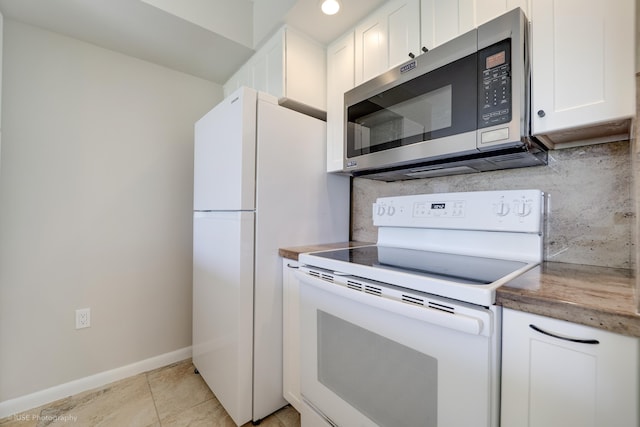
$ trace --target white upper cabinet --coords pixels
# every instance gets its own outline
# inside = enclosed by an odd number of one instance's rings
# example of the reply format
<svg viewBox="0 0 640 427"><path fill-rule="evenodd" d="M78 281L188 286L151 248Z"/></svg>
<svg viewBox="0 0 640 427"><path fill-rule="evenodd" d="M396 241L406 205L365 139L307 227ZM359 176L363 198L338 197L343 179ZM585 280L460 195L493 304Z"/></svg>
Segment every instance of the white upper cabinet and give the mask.
<svg viewBox="0 0 640 427"><path fill-rule="evenodd" d="M354 32L352 31L329 45L327 49L327 172L341 171L343 167L344 115L344 93L353 88L355 84Z"/></svg>
<svg viewBox="0 0 640 427"><path fill-rule="evenodd" d="M247 63L239 69L227 80L223 86L223 92L225 97L236 90L241 86L247 86L251 87L252 84L248 76L249 69L248 71Z"/></svg>
<svg viewBox="0 0 640 427"><path fill-rule="evenodd" d="M429 50L466 32L474 28L474 0L421 0L421 45Z"/></svg>
<svg viewBox="0 0 640 427"><path fill-rule="evenodd" d="M431 49L515 8L520 7L529 17L529 0L421 0L421 46Z"/></svg>
<svg viewBox="0 0 640 427"><path fill-rule="evenodd" d="M635 115L634 10L634 0L536 0L531 2L532 38L532 127L534 135L541 135L546 143L552 146L578 139L603 142L629 138L629 119Z"/></svg>
<svg viewBox="0 0 640 427"><path fill-rule="evenodd" d="M425 49L432 49L516 7L521 7L531 22L530 48L532 69L531 112L532 132L552 148L629 139L631 119L635 114L635 21L634 0L477 0L390 0L358 24L354 30L333 43L327 48L327 118L328 124L327 171L342 170L344 127L344 92L410 59L409 53L418 56Z"/></svg>
<svg viewBox="0 0 640 427"><path fill-rule="evenodd" d="M420 51L420 7L419 0L395 0L386 3L379 9L359 24L355 30L355 84L357 85L374 77L410 59L409 54L418 55Z"/></svg>
<svg viewBox="0 0 640 427"><path fill-rule="evenodd" d="M475 26L480 25L497 17L517 7L521 8L529 19L529 0L475 0L475 9L476 11Z"/></svg>
<svg viewBox="0 0 640 427"><path fill-rule="evenodd" d="M279 33L265 44L249 62L248 68L253 87L254 89L272 94L279 98L284 97L284 86L283 82L285 57L285 45L286 29L284 33Z"/></svg>
<svg viewBox="0 0 640 427"><path fill-rule="evenodd" d="M323 46L290 27L284 26L273 37L265 42L262 46L224 85L224 93L226 97L240 86L247 86L273 95L278 97L280 104L293 107L298 110L317 116L323 117L326 110L326 98L325 51Z"/></svg>

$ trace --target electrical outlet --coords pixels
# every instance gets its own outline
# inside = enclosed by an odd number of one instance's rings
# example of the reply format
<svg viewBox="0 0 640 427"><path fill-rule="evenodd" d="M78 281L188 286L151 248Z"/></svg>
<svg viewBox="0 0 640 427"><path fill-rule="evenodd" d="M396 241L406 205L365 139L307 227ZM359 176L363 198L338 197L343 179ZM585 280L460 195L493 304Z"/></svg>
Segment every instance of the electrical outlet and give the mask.
<svg viewBox="0 0 640 427"><path fill-rule="evenodd" d="M83 309L77 309L75 313L76 329L87 328L91 326L90 308L85 308Z"/></svg>

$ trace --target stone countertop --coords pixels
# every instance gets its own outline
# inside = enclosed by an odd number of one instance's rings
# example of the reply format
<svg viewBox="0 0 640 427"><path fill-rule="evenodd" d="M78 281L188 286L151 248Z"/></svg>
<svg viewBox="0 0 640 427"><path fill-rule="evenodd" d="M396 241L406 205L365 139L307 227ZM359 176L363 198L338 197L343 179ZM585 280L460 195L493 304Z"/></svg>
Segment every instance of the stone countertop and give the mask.
<svg viewBox="0 0 640 427"><path fill-rule="evenodd" d="M640 337L640 316L636 311L634 292L635 281L631 270L553 262L546 262L523 274L497 290L495 303L505 307L594 327L629 336Z"/></svg>
<svg viewBox="0 0 640 427"><path fill-rule="evenodd" d="M631 270L553 262L545 262L497 289L496 304L505 307L594 327L629 336L640 337L640 315L636 311L634 292L635 281ZM338 243L302 246L279 249L279 255L296 261L301 253L374 244L362 242L342 242Z"/></svg>

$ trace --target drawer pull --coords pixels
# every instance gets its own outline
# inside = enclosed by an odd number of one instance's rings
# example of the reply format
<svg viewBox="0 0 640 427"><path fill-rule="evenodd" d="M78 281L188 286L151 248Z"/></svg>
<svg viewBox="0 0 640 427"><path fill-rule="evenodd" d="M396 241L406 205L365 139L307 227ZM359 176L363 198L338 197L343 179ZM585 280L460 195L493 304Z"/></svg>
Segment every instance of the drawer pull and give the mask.
<svg viewBox="0 0 640 427"><path fill-rule="evenodd" d="M297 269L300 267L293 265L292 265L289 263L287 263L287 267L293 269Z"/></svg>
<svg viewBox="0 0 640 427"><path fill-rule="evenodd" d="M561 336L546 331L530 323L529 327L537 332L559 339L584 344L599 344L599 341L594 339L581 339Z"/></svg>

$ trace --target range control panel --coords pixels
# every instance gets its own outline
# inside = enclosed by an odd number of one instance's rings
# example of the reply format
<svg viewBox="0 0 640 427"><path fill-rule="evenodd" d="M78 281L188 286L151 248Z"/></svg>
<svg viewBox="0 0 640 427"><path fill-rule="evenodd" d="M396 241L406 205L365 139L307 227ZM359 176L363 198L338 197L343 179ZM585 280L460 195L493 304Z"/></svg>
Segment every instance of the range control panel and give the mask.
<svg viewBox="0 0 640 427"><path fill-rule="evenodd" d="M465 201L451 201L449 202L416 202L413 206L413 217L419 218L436 217L463 217L465 212Z"/></svg>
<svg viewBox="0 0 640 427"><path fill-rule="evenodd" d="M403 227L484 230L488 231L541 232L542 222L546 205L544 192L538 190L509 190L505 191L489 191L431 194L391 197L379 198L373 206L373 225L384 227Z"/></svg>

